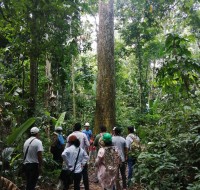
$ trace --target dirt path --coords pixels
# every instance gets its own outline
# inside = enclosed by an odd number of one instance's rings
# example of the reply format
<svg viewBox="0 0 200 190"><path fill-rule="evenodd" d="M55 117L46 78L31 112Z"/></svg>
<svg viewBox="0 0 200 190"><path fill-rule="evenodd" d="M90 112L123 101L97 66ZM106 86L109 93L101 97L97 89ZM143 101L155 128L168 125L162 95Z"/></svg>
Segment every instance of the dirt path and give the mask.
<svg viewBox="0 0 200 190"><path fill-rule="evenodd" d="M88 174L89 180L90 190L102 190L102 188L99 183L95 183L95 167L91 165L89 165L88 170ZM57 184L53 184L50 182L43 184L42 185L37 187L36 190L57 190L56 185L57 187ZM136 185L133 185L135 186L128 189L126 190L142 190L142 188L141 188ZM81 183L81 188L79 189L84 190L84 186L82 182ZM73 186L72 187L71 185L70 190L73 190ZM122 185L121 181L120 179L120 182ZM122 190L122 189L123 188L119 189ZM63 189L58 189L61 190ZM48 184L50 185L47 185Z"/></svg>

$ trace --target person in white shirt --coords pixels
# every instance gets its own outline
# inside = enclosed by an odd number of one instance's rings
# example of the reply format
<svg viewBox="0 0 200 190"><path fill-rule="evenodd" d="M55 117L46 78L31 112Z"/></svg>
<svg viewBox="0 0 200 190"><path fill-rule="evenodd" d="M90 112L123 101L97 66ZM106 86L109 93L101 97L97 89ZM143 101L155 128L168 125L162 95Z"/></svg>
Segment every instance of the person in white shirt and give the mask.
<svg viewBox="0 0 200 190"><path fill-rule="evenodd" d="M72 171L74 170L74 190L80 190L80 183L83 169L87 162L89 158L85 150L83 150L80 146L80 142L76 136L74 135L70 135L68 138L69 147L65 148L65 149L62 154L62 156L64 163L63 170L67 170L68 169ZM67 176L62 179L63 180L64 190L68 190L69 186ZM75 164L75 162L76 163L76 167ZM78 154L79 151L79 156ZM77 163L76 161L77 158ZM78 159L77 157L78 155ZM75 169L74 167L75 166Z"/></svg>
<svg viewBox="0 0 200 190"><path fill-rule="evenodd" d="M74 128L74 132L69 135L67 139L67 141L67 143L69 139L71 135L75 135L80 142L80 147L88 153L88 149L90 145L90 144L86 135L82 132L81 131L81 124L79 123L75 123ZM88 171L88 167L87 162L84 167L82 172L83 180L83 185L84 183L85 190L89 190L89 186ZM69 146L68 143L67 144L67 146Z"/></svg>
<svg viewBox="0 0 200 190"><path fill-rule="evenodd" d="M24 162L23 162L25 165L26 183L26 190L34 190L40 173L41 172L42 162L42 158L43 146L41 140L39 140L39 129L36 127L32 127L30 131L31 135L30 138L29 138L25 141L23 150L24 154Z"/></svg>

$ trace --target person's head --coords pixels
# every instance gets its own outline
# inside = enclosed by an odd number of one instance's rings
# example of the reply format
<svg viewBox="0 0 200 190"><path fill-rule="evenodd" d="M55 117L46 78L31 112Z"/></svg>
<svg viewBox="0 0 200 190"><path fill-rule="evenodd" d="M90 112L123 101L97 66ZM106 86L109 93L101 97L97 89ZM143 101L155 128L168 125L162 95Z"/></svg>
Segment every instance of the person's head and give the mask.
<svg viewBox="0 0 200 190"><path fill-rule="evenodd" d="M105 146L111 146L112 144L112 135L109 133L104 133L102 137L103 143L104 141Z"/></svg>
<svg viewBox="0 0 200 190"><path fill-rule="evenodd" d="M74 135L70 135L68 139L68 143L71 145L76 145L74 146L78 147L80 146L80 142L78 138Z"/></svg>
<svg viewBox="0 0 200 190"><path fill-rule="evenodd" d="M55 132L59 133L60 134L63 130L61 126L59 126L55 128Z"/></svg>
<svg viewBox="0 0 200 190"><path fill-rule="evenodd" d="M90 125L87 121L84 126L86 130L89 130Z"/></svg>
<svg viewBox="0 0 200 190"><path fill-rule="evenodd" d="M132 126L128 126L127 130L128 128L128 133L134 133L134 127Z"/></svg>
<svg viewBox="0 0 200 190"><path fill-rule="evenodd" d="M115 135L119 136L120 134L121 136L121 129L118 127L114 127L113 130Z"/></svg>
<svg viewBox="0 0 200 190"><path fill-rule="evenodd" d="M31 137L32 136L37 136L39 132L39 128L35 127L32 127L30 130Z"/></svg>
<svg viewBox="0 0 200 190"><path fill-rule="evenodd" d="M102 133L107 131L107 128L106 127L102 125L101 127L100 125L100 132L102 132Z"/></svg>
<svg viewBox="0 0 200 190"><path fill-rule="evenodd" d="M81 123L75 123L74 128L73 126L74 131L80 131L81 129Z"/></svg>

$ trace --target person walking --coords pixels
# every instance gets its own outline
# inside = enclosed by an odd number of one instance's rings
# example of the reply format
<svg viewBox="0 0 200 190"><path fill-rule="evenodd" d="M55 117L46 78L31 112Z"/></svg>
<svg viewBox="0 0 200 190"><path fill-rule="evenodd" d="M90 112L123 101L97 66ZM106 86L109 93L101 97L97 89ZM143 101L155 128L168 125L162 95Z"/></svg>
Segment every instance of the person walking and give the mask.
<svg viewBox="0 0 200 190"><path fill-rule="evenodd" d="M107 128L103 125L102 125L98 128L100 128L100 133L96 135L95 140L94 138L94 143L93 143L96 148L96 153L98 153L99 148L102 147L101 142L100 144L100 140L103 135L103 134L107 132ZM97 167L95 170L94 183L98 183L99 179L98 181L97 172L98 172L97 169Z"/></svg>
<svg viewBox="0 0 200 190"><path fill-rule="evenodd" d="M69 142L68 141L71 135L75 135L80 142L80 147L88 153L88 149L90 145L90 144L86 135L82 132L81 131L81 123L75 123L74 127L72 128L74 128L74 132L69 135L67 139L67 147L69 146ZM89 186L88 171L88 164L86 163L83 168L82 173L83 178L83 182L85 189L85 190L89 190Z"/></svg>
<svg viewBox="0 0 200 190"><path fill-rule="evenodd" d="M100 140L101 141L102 139L102 147L99 149L95 163L96 167L98 168L98 172L97 173L98 179L101 185L104 190L113 190L115 185L118 173L119 167L121 161L119 153L117 147L113 146L112 145L112 137L110 133L104 133Z"/></svg>
<svg viewBox="0 0 200 190"><path fill-rule="evenodd" d="M100 133L96 135L94 142L94 146L96 147L97 153L100 147L101 147L100 140L100 139L103 135L103 134L107 132L107 128L106 127L102 125L101 127L100 125Z"/></svg>
<svg viewBox="0 0 200 190"><path fill-rule="evenodd" d="M61 173L61 180L63 181L64 189L62 190L68 190L69 188L70 183L69 182L69 177L67 173L66 174L67 170L73 171L74 175L74 179L73 177L74 183L74 190L80 190L80 183L83 169L87 162L89 158L85 150L80 147L80 142L76 136L74 135L70 135L70 136L68 139L69 147L68 147L63 151L62 156L64 163L63 169Z"/></svg>
<svg viewBox="0 0 200 190"><path fill-rule="evenodd" d="M128 167L128 186L130 186L132 175L133 177L133 172L134 166L136 162L136 158L132 155L134 154L131 154L131 151L133 151L131 148L131 144L134 142L138 142L140 141L139 137L135 134L134 135L135 130L133 126L129 126L128 129L128 134L126 138L126 143L128 150L128 157L127 161Z"/></svg>
<svg viewBox="0 0 200 190"><path fill-rule="evenodd" d="M115 127L114 126L113 131L114 136L112 138L112 142L113 146L116 146L117 147L120 154L121 160L122 161L119 168L122 179L123 190L126 190L126 185L127 187L126 180L126 168L127 152L127 147L125 137L124 139L121 135L121 129L117 127ZM119 180L118 178L117 180Z"/></svg>
<svg viewBox="0 0 200 190"><path fill-rule="evenodd" d="M53 155L53 160L57 162L61 167L63 160L61 156L61 155L64 150L65 145L65 141L62 133L63 130L61 126L57 126L59 127L56 127L54 133L53 131L52 142L50 149L50 151Z"/></svg>
<svg viewBox="0 0 200 190"><path fill-rule="evenodd" d="M44 149L43 148L42 142L43 141L39 140L39 129L36 127L32 127L30 131L30 138L27 139L24 144L23 150L24 156L24 160L23 164L25 165L26 185L26 190L35 190L35 187L37 183L39 175L41 171L42 163L42 153Z"/></svg>

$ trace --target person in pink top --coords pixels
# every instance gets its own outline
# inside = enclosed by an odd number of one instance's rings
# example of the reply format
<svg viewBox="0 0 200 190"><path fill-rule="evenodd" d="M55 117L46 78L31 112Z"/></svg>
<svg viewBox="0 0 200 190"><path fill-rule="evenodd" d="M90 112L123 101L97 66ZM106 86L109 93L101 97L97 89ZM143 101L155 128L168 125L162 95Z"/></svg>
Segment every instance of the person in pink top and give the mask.
<svg viewBox="0 0 200 190"><path fill-rule="evenodd" d="M100 140L101 142L102 147L99 149L95 163L96 167L98 168L98 172L97 173L98 179L101 185L104 190L113 190L114 186L115 186L116 180L118 176L119 166L121 162L120 154L119 153L117 147L113 146L112 145L112 137L110 133L104 133Z"/></svg>

